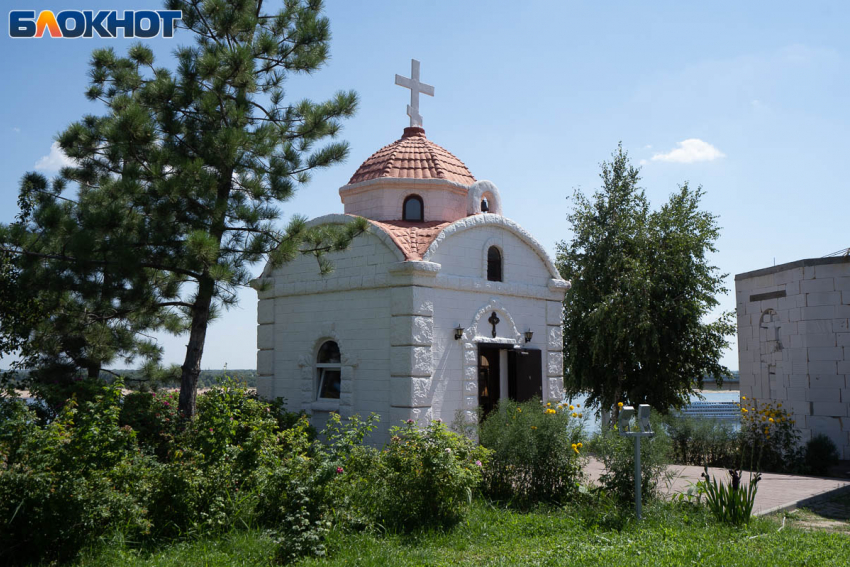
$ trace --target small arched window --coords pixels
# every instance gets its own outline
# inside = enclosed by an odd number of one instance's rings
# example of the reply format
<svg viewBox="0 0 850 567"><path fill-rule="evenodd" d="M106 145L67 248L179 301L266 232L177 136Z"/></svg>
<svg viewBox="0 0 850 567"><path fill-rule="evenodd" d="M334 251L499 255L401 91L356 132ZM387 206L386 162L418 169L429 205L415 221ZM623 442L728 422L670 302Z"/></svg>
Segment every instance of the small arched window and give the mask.
<svg viewBox="0 0 850 567"><path fill-rule="evenodd" d="M339 399L341 388L341 364L340 351L336 342L328 341L322 344L318 352L316 364L316 399Z"/></svg>
<svg viewBox="0 0 850 567"><path fill-rule="evenodd" d="M413 221L422 222L424 219L424 204L422 198L416 195L411 195L404 200L403 207L403 221Z"/></svg>
<svg viewBox="0 0 850 567"><path fill-rule="evenodd" d="M502 272L502 256L500 251L496 246L492 246L488 249L487 258L487 277L488 281L494 281L501 282L503 277Z"/></svg>

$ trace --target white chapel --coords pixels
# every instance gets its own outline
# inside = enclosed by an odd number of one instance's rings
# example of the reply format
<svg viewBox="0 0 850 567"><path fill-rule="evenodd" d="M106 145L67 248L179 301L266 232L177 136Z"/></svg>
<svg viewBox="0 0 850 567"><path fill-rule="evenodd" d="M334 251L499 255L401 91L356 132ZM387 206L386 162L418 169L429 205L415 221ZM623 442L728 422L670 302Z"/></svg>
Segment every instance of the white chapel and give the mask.
<svg viewBox="0 0 850 567"><path fill-rule="evenodd" d="M379 413L382 421L373 442L385 442L388 428L410 419L423 424L438 418L450 423L460 410L473 420L477 407L489 411L500 398L559 400L562 396L562 303L570 284L562 279L541 245L524 229L504 215L498 188L490 181L477 180L460 159L426 137L418 107L420 93L433 96L434 88L419 81L419 62L414 60L410 79L396 75L396 83L411 89L410 121L401 138L374 153L355 172L347 184L338 190L344 211L315 218L310 224L343 224L358 216L369 220L369 230L356 238L348 250L328 255L335 271L323 277L314 258L302 256L274 270L269 265L253 284L258 290L258 393L267 398L285 397L288 410L305 410L319 427L331 411L343 415Z"/></svg>

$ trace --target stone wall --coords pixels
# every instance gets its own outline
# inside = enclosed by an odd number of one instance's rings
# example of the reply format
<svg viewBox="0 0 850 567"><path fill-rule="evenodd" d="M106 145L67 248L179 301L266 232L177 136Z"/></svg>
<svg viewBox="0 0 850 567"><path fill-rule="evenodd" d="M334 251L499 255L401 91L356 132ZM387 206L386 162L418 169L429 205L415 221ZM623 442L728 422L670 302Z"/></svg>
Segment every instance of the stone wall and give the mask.
<svg viewBox="0 0 850 567"><path fill-rule="evenodd" d="M738 341L741 394L757 400L781 401L793 414L804 441L819 433L826 434L834 441L844 459L850 459L850 305L850 261L843 258L821 258L790 263L735 276L738 323Z"/></svg>

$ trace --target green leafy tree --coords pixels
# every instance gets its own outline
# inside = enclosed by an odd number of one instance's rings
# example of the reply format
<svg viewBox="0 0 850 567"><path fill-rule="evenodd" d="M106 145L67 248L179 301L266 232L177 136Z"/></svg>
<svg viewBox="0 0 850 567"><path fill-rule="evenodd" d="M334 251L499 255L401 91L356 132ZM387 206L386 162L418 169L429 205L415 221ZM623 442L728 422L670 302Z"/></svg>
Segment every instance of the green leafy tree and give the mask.
<svg viewBox="0 0 850 567"><path fill-rule="evenodd" d="M58 177L51 185L42 175L31 173L22 178L19 202L20 212L15 223L0 227L0 239L13 266L16 308L4 309L4 321L9 319L18 339L15 344L22 359L18 365L30 369L26 386L51 406L62 403L80 374L89 378L98 378L106 365L120 359L126 364L142 358L146 376L159 377L162 349L147 334L158 329L178 332L184 328L180 317L167 308L181 303L177 297L179 286L151 270L138 270L133 247L141 219L131 211L125 213L127 202L114 199L104 202L99 191L82 188L74 200L61 196L66 184ZM37 305L37 313L14 319L26 305Z"/></svg>
<svg viewBox="0 0 850 567"><path fill-rule="evenodd" d="M357 102L355 92L340 92L326 102L297 101L284 103L284 80L291 74L316 72L327 60L330 31L319 0L286 0L277 13L268 13L262 0L166 1L169 8L183 11L183 26L194 34L196 44L178 48L176 70L155 66L152 51L141 43L131 47L123 58L110 49L96 50L92 56L88 97L105 105L107 112L102 116L86 116L58 136L59 145L76 165L63 170L62 177L97 197L101 206L116 202L139 223L118 233L134 237L119 242L132 259L120 269L162 279L165 293L155 287L156 302L174 303L188 331L187 351L181 370L180 410L188 417L194 415L196 390L208 325L220 309L235 305L237 289L251 281L250 266L268 258L275 267L301 253L314 253L323 272L332 269L323 254L346 248L352 239L367 228L363 218L343 226L308 227L304 219L296 216L281 230L274 223L281 216L276 204L291 197L297 187L308 182L312 171L339 163L347 156L348 144L332 140L339 133L341 120L354 114ZM100 260L107 273L115 267L111 260ZM176 285L179 290L179 301L167 296ZM78 261L64 253L62 261Z"/></svg>
<svg viewBox="0 0 850 567"><path fill-rule="evenodd" d="M572 240L558 243L556 262L562 277L573 282L564 304L564 330L565 386L569 394L588 393L588 404L606 411L620 402L647 403L663 414L688 402L688 396L702 387L704 376L720 381L730 373L719 361L724 349L728 347L727 337L734 332L733 313L725 313L712 322L707 319L718 303L716 296L727 292L723 275L710 263L709 254L714 253L719 231L716 216L699 209L703 189L692 190L685 182L658 211L651 211L645 193L639 186L639 170L631 165L621 145L610 161L601 164L602 187L589 198L576 190L573 210L567 215L573 230Z"/></svg>

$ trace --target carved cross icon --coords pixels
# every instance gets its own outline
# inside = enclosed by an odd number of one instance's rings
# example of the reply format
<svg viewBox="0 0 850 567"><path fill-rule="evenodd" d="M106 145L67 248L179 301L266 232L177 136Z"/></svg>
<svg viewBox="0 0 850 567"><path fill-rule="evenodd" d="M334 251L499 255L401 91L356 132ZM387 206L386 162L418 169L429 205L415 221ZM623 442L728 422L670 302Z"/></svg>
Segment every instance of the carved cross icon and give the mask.
<svg viewBox="0 0 850 567"><path fill-rule="evenodd" d="M488 322L492 324L492 337L495 338L497 337L497 333L496 326L500 321L500 320L495 312L493 312L490 317L489 316Z"/></svg>
<svg viewBox="0 0 850 567"><path fill-rule="evenodd" d="M411 79L395 74L395 84L411 90L411 101L407 108L407 113L410 118L410 127L422 127L422 117L419 113L419 94L422 93L433 97L435 92L434 87L420 82L420 62L412 58L411 63Z"/></svg>

